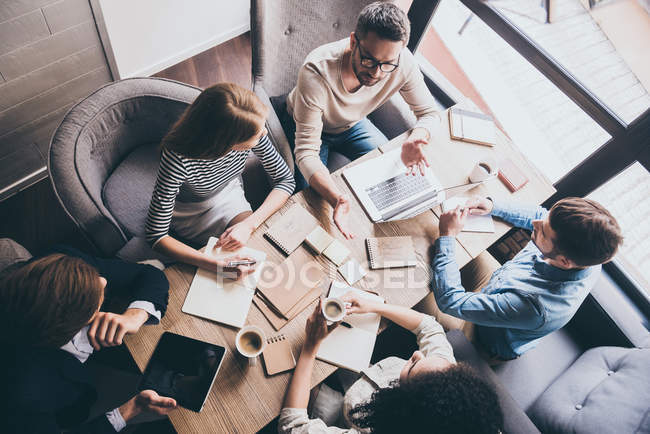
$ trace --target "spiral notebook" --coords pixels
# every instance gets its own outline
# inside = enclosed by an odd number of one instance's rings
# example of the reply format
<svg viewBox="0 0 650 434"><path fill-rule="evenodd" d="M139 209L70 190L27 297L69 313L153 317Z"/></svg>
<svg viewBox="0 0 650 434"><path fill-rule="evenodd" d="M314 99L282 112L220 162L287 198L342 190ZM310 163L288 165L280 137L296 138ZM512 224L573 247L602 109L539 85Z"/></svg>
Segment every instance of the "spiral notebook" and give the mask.
<svg viewBox="0 0 650 434"><path fill-rule="evenodd" d="M289 343L289 342L284 334L281 334L267 339L267 345L263 352L263 356L264 364L267 375L273 375L293 369L297 365Z"/></svg>
<svg viewBox="0 0 650 434"><path fill-rule="evenodd" d="M305 208L298 204L293 204L281 217L274 222L264 235L270 240L287 255L289 255L300 246L300 245L306 238L319 224L316 218L309 213Z"/></svg>
<svg viewBox="0 0 650 434"><path fill-rule="evenodd" d="M370 268L373 269L415 266L417 261L413 240L410 236L400 236L396 237L366 238L366 244L369 256Z"/></svg>

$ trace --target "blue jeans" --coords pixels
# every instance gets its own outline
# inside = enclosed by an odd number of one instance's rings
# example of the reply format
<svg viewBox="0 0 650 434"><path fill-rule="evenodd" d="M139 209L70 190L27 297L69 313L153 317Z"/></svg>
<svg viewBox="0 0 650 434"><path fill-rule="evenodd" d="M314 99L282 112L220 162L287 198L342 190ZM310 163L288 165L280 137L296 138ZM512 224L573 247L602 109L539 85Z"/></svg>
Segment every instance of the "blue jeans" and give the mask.
<svg viewBox="0 0 650 434"><path fill-rule="evenodd" d="M379 146L385 144L388 140L384 134L370 121L365 117L346 131L336 134L321 133L321 145L319 157L326 167L330 150L338 152L352 161L377 148ZM294 120L288 113L284 104L279 117L279 118L290 145L295 161L295 132L296 128ZM295 170L296 192L300 191L309 186L305 179L296 165Z"/></svg>

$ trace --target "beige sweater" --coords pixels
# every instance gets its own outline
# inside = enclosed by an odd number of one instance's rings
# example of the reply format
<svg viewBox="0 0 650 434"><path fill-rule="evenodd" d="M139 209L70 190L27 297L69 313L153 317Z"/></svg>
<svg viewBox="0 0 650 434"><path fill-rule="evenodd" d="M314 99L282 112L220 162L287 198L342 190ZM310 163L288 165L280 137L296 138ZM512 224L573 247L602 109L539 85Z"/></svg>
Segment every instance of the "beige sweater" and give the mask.
<svg viewBox="0 0 650 434"><path fill-rule="evenodd" d="M341 428L328 426L320 419L310 419L306 409L282 408L278 423L278 433L283 434L356 434L368 432L354 426L348 416L349 412L353 407L370 399L374 391L378 388L389 387L393 381L398 380L401 370L408 361L395 357L388 357L364 370L362 376L349 388L344 397L343 409L345 422L349 428ZM411 331L417 336L417 345L426 358L434 355L444 358L454 365L456 362L452 348L441 325L431 316L425 316L417 328Z"/></svg>
<svg viewBox="0 0 650 434"><path fill-rule="evenodd" d="M398 68L377 84L369 87L363 86L354 93L348 92L344 87L341 75L343 54L349 45L349 37L317 48L308 55L300 70L296 87L289 94L287 100L287 110L296 123L295 152L296 163L307 181L317 171L327 170L320 160L321 132L334 134L343 132L382 105L398 91L410 107L417 119L416 127L426 128L432 134L436 124L435 113L435 102L424 82L423 77L413 56L407 48L402 51Z"/></svg>

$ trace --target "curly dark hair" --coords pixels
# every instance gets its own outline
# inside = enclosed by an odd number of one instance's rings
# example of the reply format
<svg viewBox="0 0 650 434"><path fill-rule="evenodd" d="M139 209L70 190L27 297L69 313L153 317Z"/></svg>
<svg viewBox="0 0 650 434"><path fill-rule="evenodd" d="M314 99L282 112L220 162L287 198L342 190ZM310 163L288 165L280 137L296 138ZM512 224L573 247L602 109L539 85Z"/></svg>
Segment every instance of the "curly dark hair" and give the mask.
<svg viewBox="0 0 650 434"><path fill-rule="evenodd" d="M404 383L394 382L388 387L376 390L369 401L358 405L351 409L349 415L354 424L362 428L369 428L373 434L394 433L400 432L415 433L423 432L439 434L495 434L503 430L503 417L496 393L490 385L480 377L477 372L467 365L460 363L443 370L420 376Z"/></svg>

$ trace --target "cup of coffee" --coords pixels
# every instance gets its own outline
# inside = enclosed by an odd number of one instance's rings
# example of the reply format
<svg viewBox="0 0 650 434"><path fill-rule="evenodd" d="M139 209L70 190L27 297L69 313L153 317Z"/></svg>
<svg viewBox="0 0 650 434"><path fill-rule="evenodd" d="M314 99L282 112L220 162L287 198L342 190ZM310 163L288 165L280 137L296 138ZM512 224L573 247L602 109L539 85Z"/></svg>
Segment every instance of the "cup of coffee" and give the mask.
<svg viewBox="0 0 650 434"><path fill-rule="evenodd" d="M330 324L340 321L345 317L346 313L346 309L345 302L339 298L333 297L324 299L322 306L322 312L325 318L328 322Z"/></svg>
<svg viewBox="0 0 650 434"><path fill-rule="evenodd" d="M235 342L238 352L243 356L248 359L249 366L253 366L256 365L258 356L262 353L266 345L266 338L264 333L258 326L249 325L240 329L240 330L237 334Z"/></svg>
<svg viewBox="0 0 650 434"><path fill-rule="evenodd" d="M487 157L476 164L470 174L469 177L470 182L475 183L483 182L497 175L498 167L496 162L492 157Z"/></svg>

